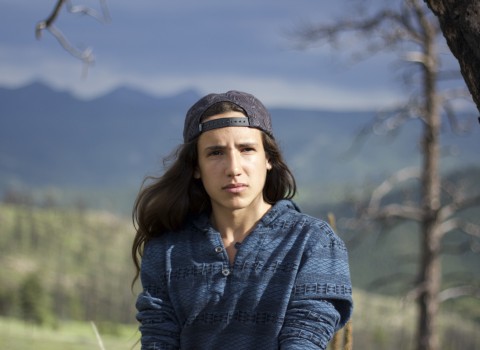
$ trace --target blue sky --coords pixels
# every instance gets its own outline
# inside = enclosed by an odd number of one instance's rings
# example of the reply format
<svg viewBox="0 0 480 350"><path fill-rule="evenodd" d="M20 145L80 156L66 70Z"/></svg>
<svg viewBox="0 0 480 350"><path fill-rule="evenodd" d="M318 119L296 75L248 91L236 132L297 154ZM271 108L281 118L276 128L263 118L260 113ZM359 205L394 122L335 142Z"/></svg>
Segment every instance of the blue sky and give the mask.
<svg viewBox="0 0 480 350"><path fill-rule="evenodd" d="M96 60L87 77L82 79L82 63L64 51L47 31L41 40L35 40L34 29L37 22L47 17L53 9L54 0L1 0L0 5L0 87L17 87L35 80L41 80L59 89L71 91L79 97L90 98L103 94L119 86L129 86L157 95L169 95L192 87L201 93L218 92L234 89L244 90L255 94L269 106L283 106L307 108L346 109L367 109L387 106L397 102L402 91L396 81L398 75L390 57L385 55L351 65L348 54L330 50L328 45L302 51L294 48L294 42L286 35L303 22L328 20L340 14L345 2L332 2L313 0L246 0L238 1L212 0L178 0L172 1L150 0L111 0L108 4L112 21L107 24L102 24L89 17L74 15L63 10L56 24L74 44L93 48ZM83 4L99 9L99 2L95 0L74 0L73 4Z"/></svg>

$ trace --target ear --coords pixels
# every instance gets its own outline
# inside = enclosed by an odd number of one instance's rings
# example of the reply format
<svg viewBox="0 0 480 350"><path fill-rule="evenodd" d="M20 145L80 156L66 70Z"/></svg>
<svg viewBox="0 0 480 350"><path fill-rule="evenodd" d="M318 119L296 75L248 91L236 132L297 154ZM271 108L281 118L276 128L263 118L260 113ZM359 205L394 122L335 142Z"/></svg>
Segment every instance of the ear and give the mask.
<svg viewBox="0 0 480 350"><path fill-rule="evenodd" d="M266 169L269 170L273 169L272 168L272 166L269 160L267 159Z"/></svg>

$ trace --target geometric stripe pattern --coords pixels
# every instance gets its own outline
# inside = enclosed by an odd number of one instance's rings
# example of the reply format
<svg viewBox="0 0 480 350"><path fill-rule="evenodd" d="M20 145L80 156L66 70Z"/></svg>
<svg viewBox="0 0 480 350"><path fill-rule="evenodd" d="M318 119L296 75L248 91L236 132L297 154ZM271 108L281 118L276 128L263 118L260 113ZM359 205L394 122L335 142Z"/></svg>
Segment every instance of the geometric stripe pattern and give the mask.
<svg viewBox="0 0 480 350"><path fill-rule="evenodd" d="M137 299L137 318L140 323L142 350L165 349L277 349L281 347L301 349L324 349L334 333L349 320L352 310L352 290L349 271L347 250L343 242L324 221L300 213L291 201L283 200L275 204L239 246L234 262L230 262L219 233L211 226L207 215L200 216L187 223L185 227L177 232L167 233L151 240L145 245L141 269L142 292Z"/></svg>

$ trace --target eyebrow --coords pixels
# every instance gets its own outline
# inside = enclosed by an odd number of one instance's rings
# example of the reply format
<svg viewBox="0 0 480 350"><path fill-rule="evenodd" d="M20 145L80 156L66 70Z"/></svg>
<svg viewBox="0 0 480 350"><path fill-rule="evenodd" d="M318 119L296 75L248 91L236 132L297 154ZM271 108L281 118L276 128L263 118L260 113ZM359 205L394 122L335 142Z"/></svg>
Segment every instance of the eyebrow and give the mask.
<svg viewBox="0 0 480 350"><path fill-rule="evenodd" d="M238 144L235 146L239 148L248 147L253 147L258 146L259 143L255 142L243 142ZM227 148L227 146L223 145L211 145L213 146L209 146L205 147L206 152L207 151L222 150Z"/></svg>

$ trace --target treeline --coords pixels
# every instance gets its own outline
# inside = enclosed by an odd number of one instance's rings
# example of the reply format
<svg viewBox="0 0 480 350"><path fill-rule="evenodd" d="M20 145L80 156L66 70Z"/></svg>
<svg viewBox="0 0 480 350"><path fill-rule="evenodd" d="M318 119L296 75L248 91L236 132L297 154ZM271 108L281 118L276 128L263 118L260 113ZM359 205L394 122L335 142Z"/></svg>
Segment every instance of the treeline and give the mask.
<svg viewBox="0 0 480 350"><path fill-rule="evenodd" d="M110 322L131 323L135 321L134 301L136 292L130 289L133 272L129 251L133 233L132 225L126 220L105 212L90 212L84 208L68 209L52 206L39 206L27 203L10 203L0 204L0 261L2 265L2 273L0 277L0 315L20 318L37 323L54 323L63 319L92 320L99 322Z"/></svg>

